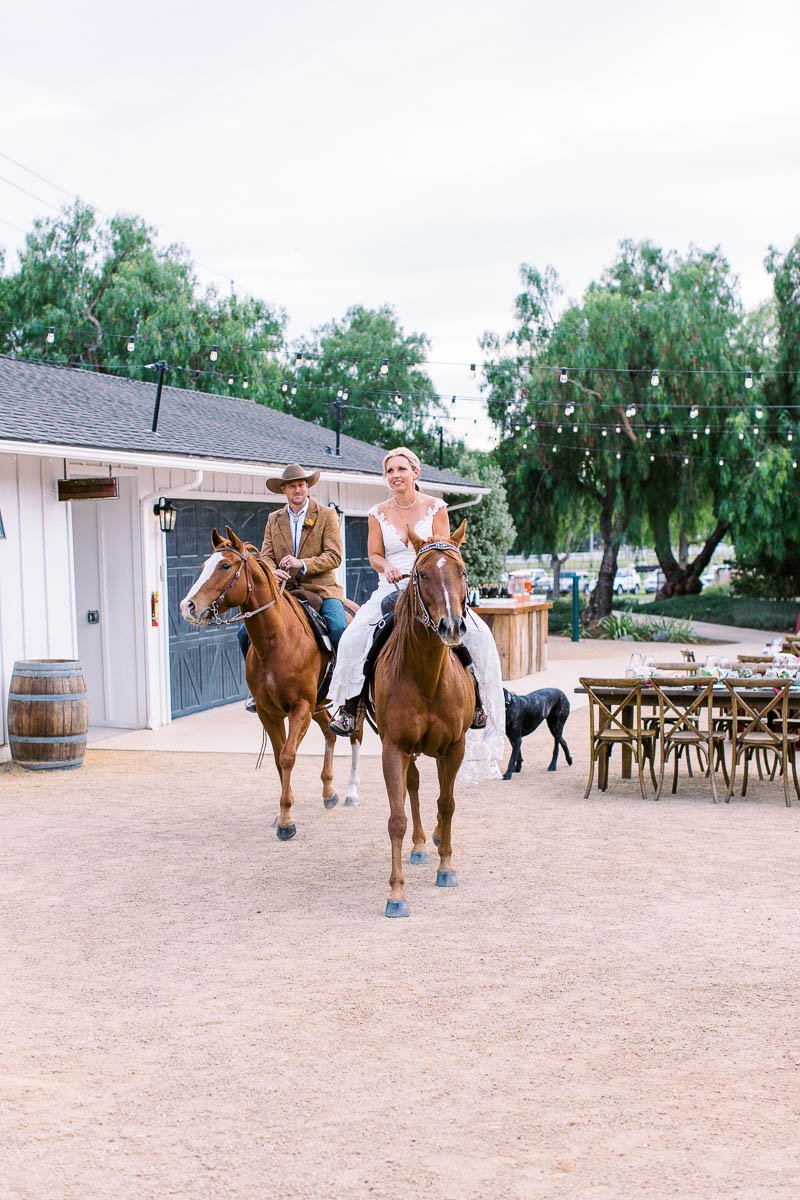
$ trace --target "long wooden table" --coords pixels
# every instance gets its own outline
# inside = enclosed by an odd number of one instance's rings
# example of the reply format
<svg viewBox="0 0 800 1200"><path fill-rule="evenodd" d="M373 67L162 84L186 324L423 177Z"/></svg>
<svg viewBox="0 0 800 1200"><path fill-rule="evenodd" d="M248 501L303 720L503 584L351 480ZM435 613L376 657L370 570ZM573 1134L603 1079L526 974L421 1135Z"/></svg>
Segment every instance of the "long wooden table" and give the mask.
<svg viewBox="0 0 800 1200"><path fill-rule="evenodd" d="M707 684L709 680L708 676L689 677L694 679L694 687L688 680L685 686L667 688L666 692L678 701L688 705L696 697L698 686ZM774 694L773 687L777 685L782 686L787 680L775 677L764 677L763 681L764 685L763 689L748 689L748 699L755 701L759 699L769 700ZM713 706L723 712L731 711L731 701L730 694L724 683L719 687L715 686L713 694ZM642 706L654 710L658 708L658 698L655 689L647 687L647 680L640 680L643 684L641 695ZM632 758L630 748L622 745L621 778L631 779ZM623 687L594 689L601 699L611 701L625 694L627 689ZM789 691L789 707L792 712L800 711L800 687ZM587 695L586 690L581 687L575 687L575 694ZM624 721L630 722L629 709L625 711ZM631 685L637 681L630 679Z"/></svg>
<svg viewBox="0 0 800 1200"><path fill-rule="evenodd" d="M503 680L517 679L546 669L547 663L548 613L552 602L525 600L483 602L471 610L487 623L492 633L500 658Z"/></svg>

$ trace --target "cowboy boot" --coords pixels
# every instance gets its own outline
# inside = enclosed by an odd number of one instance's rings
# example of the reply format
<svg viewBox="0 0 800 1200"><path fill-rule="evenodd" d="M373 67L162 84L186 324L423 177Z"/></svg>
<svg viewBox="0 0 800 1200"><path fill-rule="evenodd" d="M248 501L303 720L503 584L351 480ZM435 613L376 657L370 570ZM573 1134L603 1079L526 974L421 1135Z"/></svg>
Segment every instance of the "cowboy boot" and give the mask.
<svg viewBox="0 0 800 1200"><path fill-rule="evenodd" d="M329 727L331 731L340 736L352 737L359 727L359 703L360 697L356 696L347 698L345 702L329 722ZM360 719L363 723L363 712Z"/></svg>
<svg viewBox="0 0 800 1200"><path fill-rule="evenodd" d="M479 684L472 663L466 668L473 680L475 691L475 707L472 721L469 728L475 730L485 729L488 721L488 715L482 703Z"/></svg>

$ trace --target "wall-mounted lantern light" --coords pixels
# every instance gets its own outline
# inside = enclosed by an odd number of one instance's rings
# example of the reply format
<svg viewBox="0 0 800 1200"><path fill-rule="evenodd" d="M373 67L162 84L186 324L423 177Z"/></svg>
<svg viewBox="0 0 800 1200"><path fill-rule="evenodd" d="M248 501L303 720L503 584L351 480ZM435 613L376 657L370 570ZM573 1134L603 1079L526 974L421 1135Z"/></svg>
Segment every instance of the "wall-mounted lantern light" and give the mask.
<svg viewBox="0 0 800 1200"><path fill-rule="evenodd" d="M164 533L169 533L175 529L177 517L177 510L169 500L162 496L153 507L153 512L159 519L160 530Z"/></svg>

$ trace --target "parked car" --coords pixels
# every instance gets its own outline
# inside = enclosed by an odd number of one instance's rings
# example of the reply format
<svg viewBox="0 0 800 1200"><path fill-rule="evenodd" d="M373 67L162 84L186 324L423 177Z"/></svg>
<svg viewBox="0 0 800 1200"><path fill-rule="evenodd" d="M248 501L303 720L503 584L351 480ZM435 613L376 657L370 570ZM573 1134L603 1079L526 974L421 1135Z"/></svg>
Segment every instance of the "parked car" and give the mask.
<svg viewBox="0 0 800 1200"><path fill-rule="evenodd" d="M560 589L561 593L571 593L573 585L573 578L577 577L578 581L578 588L579 592L587 592L589 588L589 576L587 572L579 570L574 571L569 570L560 572Z"/></svg>
<svg viewBox="0 0 800 1200"><path fill-rule="evenodd" d="M641 591L642 587L641 579L636 568L632 567L623 567L618 570L615 576L613 586L613 590L616 595L629 594L635 594ZM593 591L597 584L597 580L593 580L589 586L589 590Z"/></svg>

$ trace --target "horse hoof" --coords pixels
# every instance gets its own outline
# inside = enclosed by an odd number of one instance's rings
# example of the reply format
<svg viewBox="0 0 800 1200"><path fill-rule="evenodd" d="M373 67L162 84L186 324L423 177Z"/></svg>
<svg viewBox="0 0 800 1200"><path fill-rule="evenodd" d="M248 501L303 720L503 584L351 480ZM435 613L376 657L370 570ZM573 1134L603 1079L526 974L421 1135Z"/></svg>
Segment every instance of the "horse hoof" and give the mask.
<svg viewBox="0 0 800 1200"><path fill-rule="evenodd" d="M345 807L353 807L358 805L359 801L357 796L353 795L347 795L344 804Z"/></svg>
<svg viewBox="0 0 800 1200"><path fill-rule="evenodd" d="M557 769L556 765L552 765L547 768L548 772L555 772Z"/></svg>
<svg viewBox="0 0 800 1200"><path fill-rule="evenodd" d="M296 827L294 823L292 823L287 826L276 826L276 832L277 838L282 841L288 841L294 838L296 834Z"/></svg>
<svg viewBox="0 0 800 1200"><path fill-rule="evenodd" d="M502 780L506 781L510 780L512 777L511 773L507 773L502 776Z"/></svg>
<svg viewBox="0 0 800 1200"><path fill-rule="evenodd" d="M419 865L426 864L429 860L428 852L415 850L411 852L410 859L410 863L413 865Z"/></svg>
<svg viewBox="0 0 800 1200"><path fill-rule="evenodd" d="M339 800L338 793L333 793L331 796L323 797L323 802L325 809L332 809L337 805Z"/></svg>
<svg viewBox="0 0 800 1200"><path fill-rule="evenodd" d="M385 914L386 917L409 917L409 912L408 905L406 899L398 900L391 900L387 900Z"/></svg>
<svg viewBox="0 0 800 1200"><path fill-rule="evenodd" d="M437 870L436 886L441 887L454 887L458 886L457 876L455 871L445 870Z"/></svg>

